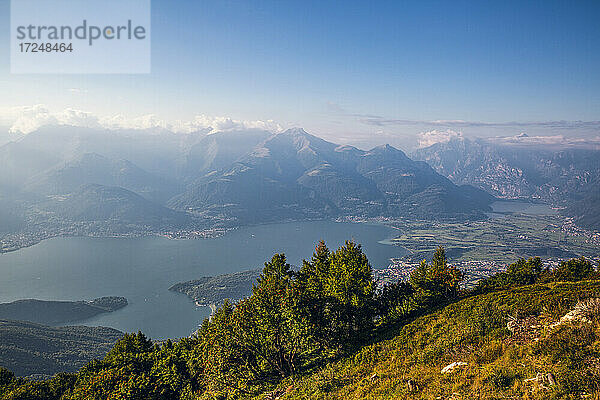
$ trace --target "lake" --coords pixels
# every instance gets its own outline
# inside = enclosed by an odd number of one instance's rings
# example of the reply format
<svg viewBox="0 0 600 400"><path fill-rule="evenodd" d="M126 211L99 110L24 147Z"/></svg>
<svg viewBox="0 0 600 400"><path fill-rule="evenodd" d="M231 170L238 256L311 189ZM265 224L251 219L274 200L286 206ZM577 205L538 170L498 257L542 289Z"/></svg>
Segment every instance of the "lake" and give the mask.
<svg viewBox="0 0 600 400"><path fill-rule="evenodd" d="M542 216L547 215L554 215L558 214L558 210L550 207L549 205L540 203L535 203L524 201L515 200L513 201L497 201L490 204L492 211L487 215L492 218L504 218L508 214L517 213L515 214L538 215Z"/></svg>
<svg viewBox="0 0 600 400"><path fill-rule="evenodd" d="M276 252L285 252L291 264L300 265L303 258L309 258L318 240L325 239L329 248L337 248L347 239L353 239L362 245L373 267L380 268L388 266L390 258L401 257L407 253L403 248L391 245L390 239L397 235L398 231L382 225L354 223L338 223L331 221L308 221L271 224L240 228L229 232L221 237L206 239L174 240L156 236L136 238L97 238L77 237L48 239L34 246L0 255L0 303L29 298L45 300L88 300L104 296L125 296L129 302L128 306L115 312L102 314L79 324L113 327L126 332L141 331L154 339L183 337L190 335L210 312L209 307L197 307L185 295L168 291L172 284L202 277L258 268ZM500 201L492 204L491 217L505 217L507 213L545 215L557 213L546 205L517 201Z"/></svg>
<svg viewBox="0 0 600 400"><path fill-rule="evenodd" d="M0 303L27 298L47 300L87 300L103 296L125 296L129 302L128 306L115 312L102 314L80 323L92 326L108 326L127 332L140 330L155 339L189 336L210 313L208 307L197 307L184 295L167 291L172 284L207 276L258 268L276 252L285 252L291 264L300 265L302 259L310 257L317 241L324 238L330 248L337 248L347 239L354 239L361 244L374 268L387 267L390 258L404 256L404 249L380 243L398 233L394 229L380 225L340 223L329 221L311 221L263 225L240 228L217 238L206 239L172 240L161 237L123 238L92 238L78 237L49 239L31 247L0 255Z"/></svg>

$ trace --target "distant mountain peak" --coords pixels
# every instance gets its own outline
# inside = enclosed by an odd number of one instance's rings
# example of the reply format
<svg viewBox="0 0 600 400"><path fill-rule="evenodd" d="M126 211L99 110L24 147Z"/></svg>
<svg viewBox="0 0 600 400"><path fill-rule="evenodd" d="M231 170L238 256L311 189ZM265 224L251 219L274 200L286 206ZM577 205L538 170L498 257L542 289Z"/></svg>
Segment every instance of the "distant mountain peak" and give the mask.
<svg viewBox="0 0 600 400"><path fill-rule="evenodd" d="M303 128L299 127L295 127L286 130L281 133L281 134L288 135L309 135Z"/></svg>
<svg viewBox="0 0 600 400"><path fill-rule="evenodd" d="M479 218L487 208L488 198L481 200L477 193L467 192L453 184L424 163L410 160L402 151L387 144L365 151L349 146L341 146L312 135L301 128L293 128L269 137L231 167L222 170L193 182L183 193L171 199L168 204L177 210L205 210L211 206L211 212L217 212L239 221L256 222L289 218L320 218L343 214L376 216L383 215L417 215L423 218L437 218L449 216L462 218L467 215ZM440 190L426 189L435 184ZM452 197L452 202L446 202L445 197Z"/></svg>
<svg viewBox="0 0 600 400"><path fill-rule="evenodd" d="M265 146L270 147L277 146L277 147L281 146L285 147L291 144L295 150L294 151L314 154L333 151L338 146L318 137L308 133L303 128L291 128L266 140L265 142Z"/></svg>
<svg viewBox="0 0 600 400"><path fill-rule="evenodd" d="M385 144L378 146L375 148L387 151L389 151L398 150L392 146L388 144Z"/></svg>
<svg viewBox="0 0 600 400"><path fill-rule="evenodd" d="M388 144L384 144L375 147L370 150L366 153L365 152L365 156L374 155L381 155L385 156L387 155L392 156L396 156L401 155L405 157L406 157L405 153L403 151L396 148Z"/></svg>

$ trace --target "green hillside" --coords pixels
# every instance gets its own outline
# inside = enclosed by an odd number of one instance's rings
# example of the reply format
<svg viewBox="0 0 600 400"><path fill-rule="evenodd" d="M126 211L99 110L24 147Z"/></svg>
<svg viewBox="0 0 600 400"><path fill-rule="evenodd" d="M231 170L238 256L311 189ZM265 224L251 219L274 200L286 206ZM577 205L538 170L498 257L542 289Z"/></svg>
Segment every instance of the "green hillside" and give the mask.
<svg viewBox="0 0 600 400"><path fill-rule="evenodd" d="M562 282L528 286L467 298L430 314L418 318L402 327L388 332L390 339L378 341L363 348L354 355L329 365L310 375L280 387L290 389L284 399L370 399L405 398L444 399L569 398L581 398L580 395L600 393L600 305L596 306L594 323L574 322L552 328L580 299L600 297L600 280L573 283ZM454 362L466 362L452 373L441 373L442 368ZM517 329L512 333L506 326L512 317L516 318ZM555 384L548 383L548 374L552 374ZM543 379L533 381L540 373Z"/></svg>
<svg viewBox="0 0 600 400"><path fill-rule="evenodd" d="M519 398L539 399L554 398L576 399L600 395L600 278L595 266L583 257L563 262L554 270L544 269L540 258L521 259L508 266L507 270L484 280L468 291L460 288L463 273L446 262L444 248L438 248L430 262L424 261L412 272L408 281L377 288L370 264L360 246L350 241L333 252L320 241L311 257L298 269L292 269L283 254L276 254L266 263L249 297L234 304L226 301L192 337L158 344L148 339L141 333L124 335L103 359L90 362L75 374L60 374L49 380L37 382L16 378L8 370L0 368L0 399L373 399L422 398L426 399Z"/></svg>

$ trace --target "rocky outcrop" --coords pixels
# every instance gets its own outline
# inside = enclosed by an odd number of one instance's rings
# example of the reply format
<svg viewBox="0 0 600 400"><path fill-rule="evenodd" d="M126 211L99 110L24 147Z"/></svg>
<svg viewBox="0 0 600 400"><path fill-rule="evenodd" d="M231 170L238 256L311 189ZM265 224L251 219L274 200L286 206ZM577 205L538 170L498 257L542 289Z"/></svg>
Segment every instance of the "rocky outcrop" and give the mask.
<svg viewBox="0 0 600 400"><path fill-rule="evenodd" d="M442 368L441 373L444 374L452 373L458 370L463 367L467 366L468 365L466 362L462 362L458 361L459 362L454 362L445 366L446 367Z"/></svg>

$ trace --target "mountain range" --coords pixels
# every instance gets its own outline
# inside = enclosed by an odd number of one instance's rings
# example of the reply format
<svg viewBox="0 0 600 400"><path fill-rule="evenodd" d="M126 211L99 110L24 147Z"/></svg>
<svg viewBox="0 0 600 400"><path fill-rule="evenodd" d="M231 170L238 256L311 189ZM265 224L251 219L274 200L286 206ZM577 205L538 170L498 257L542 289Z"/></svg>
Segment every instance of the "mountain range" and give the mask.
<svg viewBox="0 0 600 400"><path fill-rule="evenodd" d="M414 159L425 161L438 172L457 184L466 184L475 186L499 198L536 200L561 208L564 215L573 217L580 225L600 230L600 193L600 151L596 150L576 148L557 149L495 144L489 140L477 139L473 140L461 137L416 150L413 154Z"/></svg>
<svg viewBox="0 0 600 400"><path fill-rule="evenodd" d="M209 172L190 183L184 192L170 200L168 204L175 209L186 210L202 215L207 212L230 215L240 221L253 223L288 218L324 217L341 215L394 216L411 216L417 218L431 218L474 217L486 209L492 197L471 188L460 188L436 172L425 163L412 161L403 152L388 145L365 151L349 146L340 146L311 135L300 129L292 129L264 140L227 167Z"/></svg>
<svg viewBox="0 0 600 400"><path fill-rule="evenodd" d="M456 185L422 161L413 161L401 151L388 145L380 146L367 151L328 142L299 129L291 129L278 134L257 130L213 133L197 132L185 135L160 130L149 132L100 130L50 125L0 147L0 200L5 233L23 230L43 230L78 234L145 232L225 226L297 219L337 217L347 215L366 217L384 216L429 219L482 219L494 197L470 185Z"/></svg>
<svg viewBox="0 0 600 400"><path fill-rule="evenodd" d="M536 200L561 208L564 215L571 216L582 226L599 229L600 151L579 149L549 149L500 145L487 140L458 138L415 151L410 158L400 150L386 144L367 150L328 142L297 128L275 134L260 130L178 134L169 131L101 130L63 126L47 126L0 146L0 235L24 232L49 232L53 234L120 234L191 230L298 219L334 218L341 216L428 219L482 219L495 198Z"/></svg>

